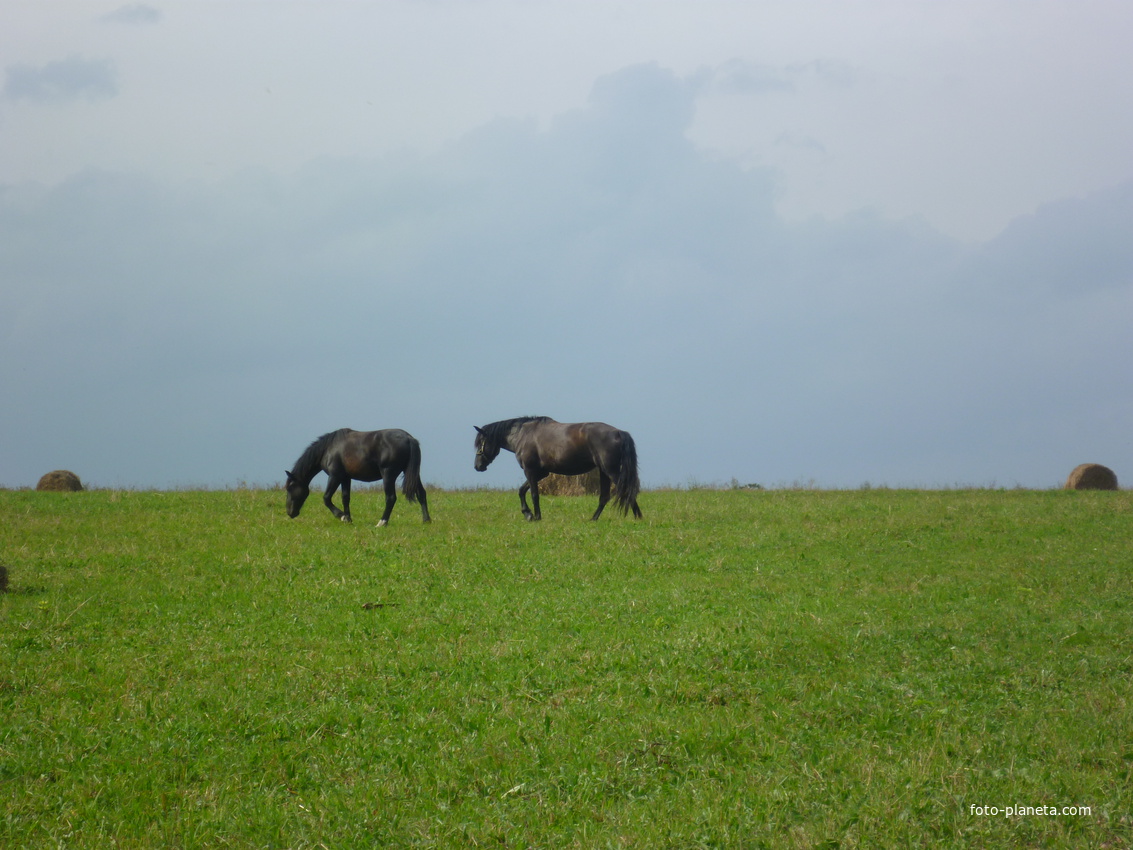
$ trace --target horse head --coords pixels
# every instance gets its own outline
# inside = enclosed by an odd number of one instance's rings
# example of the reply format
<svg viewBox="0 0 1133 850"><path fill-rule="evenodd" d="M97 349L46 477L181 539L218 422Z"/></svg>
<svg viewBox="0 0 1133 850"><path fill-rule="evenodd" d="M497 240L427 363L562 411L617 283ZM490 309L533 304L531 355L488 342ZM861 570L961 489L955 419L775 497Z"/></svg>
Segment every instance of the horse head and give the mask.
<svg viewBox="0 0 1133 850"><path fill-rule="evenodd" d="M474 426L477 433L474 444L475 452L474 468L478 471L485 471L492 462L498 455L501 449L500 445L490 440L480 427Z"/></svg>
<svg viewBox="0 0 1133 850"><path fill-rule="evenodd" d="M286 471L287 478L286 485L286 510L289 517L293 519L298 516L305 501L310 493L309 486L303 483L290 471Z"/></svg>

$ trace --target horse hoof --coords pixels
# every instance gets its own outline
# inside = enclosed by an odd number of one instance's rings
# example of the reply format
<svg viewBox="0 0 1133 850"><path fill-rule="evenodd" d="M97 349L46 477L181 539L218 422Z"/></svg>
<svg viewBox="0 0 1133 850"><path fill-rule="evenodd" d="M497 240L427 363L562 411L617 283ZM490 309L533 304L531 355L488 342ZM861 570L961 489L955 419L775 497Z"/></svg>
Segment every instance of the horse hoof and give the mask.
<svg viewBox="0 0 1133 850"><path fill-rule="evenodd" d="M377 527L384 527L388 525L388 521L384 519L382 519L377 522Z"/></svg>
<svg viewBox="0 0 1133 850"><path fill-rule="evenodd" d="M342 522L347 523L351 523L352 521L351 517L347 516L348 515L343 515L340 519Z"/></svg>

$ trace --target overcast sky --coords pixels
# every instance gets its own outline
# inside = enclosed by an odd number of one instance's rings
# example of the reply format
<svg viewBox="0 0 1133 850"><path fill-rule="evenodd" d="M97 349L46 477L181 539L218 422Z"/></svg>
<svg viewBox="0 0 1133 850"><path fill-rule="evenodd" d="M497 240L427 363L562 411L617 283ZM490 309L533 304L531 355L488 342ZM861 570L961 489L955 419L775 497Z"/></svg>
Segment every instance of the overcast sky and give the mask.
<svg viewBox="0 0 1133 850"><path fill-rule="evenodd" d="M0 487L33 486L43 472L67 467L93 487L276 485L309 441L330 429L405 427L423 442L425 481L446 486L520 484L509 454L482 475L472 470L472 426L524 414L609 422L635 435L646 486L729 482L824 486L1058 486L1078 462L1104 462L1129 486L1133 471L1133 4L1119 1L609 2L99 2L15 2L0 8Z"/></svg>

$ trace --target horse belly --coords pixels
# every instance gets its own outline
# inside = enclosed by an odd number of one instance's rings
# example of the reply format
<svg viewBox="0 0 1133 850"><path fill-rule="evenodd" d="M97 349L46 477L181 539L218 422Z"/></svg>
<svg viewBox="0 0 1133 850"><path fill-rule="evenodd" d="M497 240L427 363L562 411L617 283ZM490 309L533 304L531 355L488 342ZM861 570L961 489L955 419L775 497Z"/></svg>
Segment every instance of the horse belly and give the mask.
<svg viewBox="0 0 1133 850"><path fill-rule="evenodd" d="M594 468L596 464L587 442L585 431L582 426L573 424L558 427L548 433L539 435L530 449L539 467L548 472L566 475L576 475L588 472ZM530 464L524 463L525 468Z"/></svg>
<svg viewBox="0 0 1133 850"><path fill-rule="evenodd" d="M346 452L343 457L342 462L344 471L351 479L364 482L372 482L382 479L381 468L366 455L362 453Z"/></svg>
<svg viewBox="0 0 1133 850"><path fill-rule="evenodd" d="M365 467L353 473L349 476L354 480L365 482L372 482L381 480L382 476L381 471L369 467Z"/></svg>
<svg viewBox="0 0 1133 850"><path fill-rule="evenodd" d="M567 458L548 458L548 462L543 464L543 469L563 475L577 475L586 473L592 470L596 465L591 457L587 455L577 455Z"/></svg>

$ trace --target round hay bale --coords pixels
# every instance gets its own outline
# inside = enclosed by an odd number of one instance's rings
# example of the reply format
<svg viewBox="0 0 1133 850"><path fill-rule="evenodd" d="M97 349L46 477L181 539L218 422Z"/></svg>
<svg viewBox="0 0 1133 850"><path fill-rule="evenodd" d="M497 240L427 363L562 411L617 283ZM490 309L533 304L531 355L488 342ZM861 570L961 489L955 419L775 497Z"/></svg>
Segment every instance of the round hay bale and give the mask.
<svg viewBox="0 0 1133 850"><path fill-rule="evenodd" d="M1086 463L1078 466L1073 470L1067 480L1064 489L1083 490L1118 490L1118 484L1116 475L1110 468L1094 463Z"/></svg>
<svg viewBox="0 0 1133 850"><path fill-rule="evenodd" d="M82 484L78 476L68 470L57 470L48 473L41 477L36 487L36 491L65 492L76 492L84 490Z"/></svg>
<svg viewBox="0 0 1133 850"><path fill-rule="evenodd" d="M553 473L549 475L539 483L539 495L558 496L568 496L597 495L599 490L599 471L595 469L589 472L580 475L570 476Z"/></svg>

